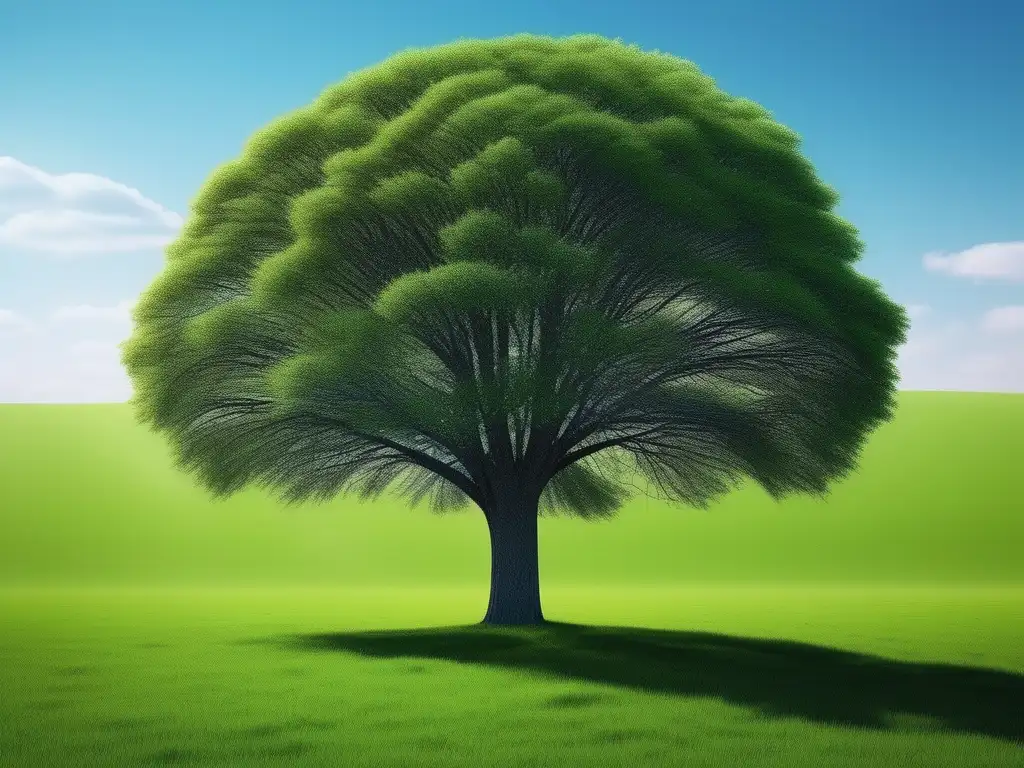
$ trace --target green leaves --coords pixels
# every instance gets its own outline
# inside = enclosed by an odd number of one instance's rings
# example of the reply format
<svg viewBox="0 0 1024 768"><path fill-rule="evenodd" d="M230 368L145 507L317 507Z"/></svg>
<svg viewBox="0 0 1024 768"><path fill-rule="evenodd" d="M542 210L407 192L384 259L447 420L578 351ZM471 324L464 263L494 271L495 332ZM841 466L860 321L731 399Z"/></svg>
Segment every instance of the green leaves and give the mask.
<svg viewBox="0 0 1024 768"><path fill-rule="evenodd" d="M549 227L540 226L517 229L506 216L491 210L474 210L439 232L445 258L451 263L480 262L515 272L515 284L508 284L515 300L511 306L531 298L535 301L548 294L555 283L577 285L594 277L597 271L607 266L607 259L598 250L570 243Z"/></svg>
<svg viewBox="0 0 1024 768"><path fill-rule="evenodd" d="M564 195L564 185L556 174L538 168L532 152L518 138L507 137L487 146L471 159L455 167L450 174L452 187L460 194L468 208L499 208L514 214L519 213L525 216L531 211L538 212L555 210Z"/></svg>
<svg viewBox="0 0 1024 768"><path fill-rule="evenodd" d="M418 171L410 171L380 180L369 193L368 202L379 209L388 211L389 215L403 219L409 227L441 221L443 216L451 211L455 203L452 191L448 185L441 180Z"/></svg>
<svg viewBox="0 0 1024 768"><path fill-rule="evenodd" d="M530 295L530 284L528 280L511 272L489 264L474 261L462 261L434 268L427 272L408 274L397 279L380 293L374 308L382 316L396 323L408 323L441 315L452 318L474 312L486 311L510 312L522 304Z"/></svg>
<svg viewBox="0 0 1024 768"><path fill-rule="evenodd" d="M599 520L612 518L617 511L632 495L628 486L623 481L629 480L620 473L618 477L611 478L604 472L578 463L569 466L554 475L543 491L540 501L540 513L546 516L566 515L586 520Z"/></svg>
<svg viewBox="0 0 1024 768"><path fill-rule="evenodd" d="M487 261L497 265L505 266L515 263L519 252L517 247L518 230L510 220L500 213L492 210L472 210L453 223L443 228L439 234L439 240L443 248L446 260L452 263L474 261Z"/></svg>
<svg viewBox="0 0 1024 768"><path fill-rule="evenodd" d="M889 415L897 375L892 361L908 327L905 312L852 268L864 248L854 227L833 212L837 197L799 152L799 137L757 104L728 96L693 64L591 35L560 39L525 35L406 52L328 89L313 104L276 120L252 137L240 158L216 168L200 191L164 270L141 297L124 355L140 417L169 436L179 464L220 494L257 482L278 489L286 499L327 498L349 488L375 494L391 481L403 481L412 499L432 488L436 508L487 502L488 490L522 475L549 484L544 503L582 517L610 515L624 497L603 472L606 456L625 455L677 500L700 505L746 473L775 495L820 490L852 468L866 433ZM587 467L561 464L575 450L590 450Z"/></svg>

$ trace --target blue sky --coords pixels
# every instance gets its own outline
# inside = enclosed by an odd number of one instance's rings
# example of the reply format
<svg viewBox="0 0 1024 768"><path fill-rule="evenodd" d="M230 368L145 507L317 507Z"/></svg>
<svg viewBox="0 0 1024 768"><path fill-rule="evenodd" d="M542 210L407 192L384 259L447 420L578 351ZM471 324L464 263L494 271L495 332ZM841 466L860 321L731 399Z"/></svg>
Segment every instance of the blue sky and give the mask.
<svg viewBox="0 0 1024 768"><path fill-rule="evenodd" d="M324 87L406 48L441 44L462 37L494 37L523 32L556 35L597 33L692 60L729 93L755 100L804 137L804 152L842 196L841 213L859 228L868 247L859 269L882 282L892 297L912 307L914 327L900 360L904 388L1024 391L1024 43L1024 4L1014 0L815 2L809 0L621 3L569 0L487 3L380 0L360 3L183 1L174 4L37 0L17 6L5 4L0 52L0 309L0 401L120 401L131 391L119 366L116 344L128 334L127 306L162 267L161 248L187 215L188 203L213 167L236 156L247 137L274 117L310 102Z"/></svg>

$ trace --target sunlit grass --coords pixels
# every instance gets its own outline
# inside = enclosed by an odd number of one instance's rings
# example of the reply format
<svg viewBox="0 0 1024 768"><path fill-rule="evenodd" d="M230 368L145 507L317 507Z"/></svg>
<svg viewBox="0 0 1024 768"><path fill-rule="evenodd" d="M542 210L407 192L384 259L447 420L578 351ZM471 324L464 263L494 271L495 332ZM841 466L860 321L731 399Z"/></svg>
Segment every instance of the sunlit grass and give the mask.
<svg viewBox="0 0 1024 768"><path fill-rule="evenodd" d="M1023 516L1024 396L904 393L897 419L870 438L858 473L837 487L827 502L794 498L776 506L755 489L741 489L705 513L638 499L610 522L541 521L542 592L549 628L499 631L475 627L487 603L487 530L479 513L437 518L384 501L284 509L256 490L216 504L169 465L166 445L134 424L127 406L0 406L0 747L0 767L171 765L498 766L989 767L1024 766L1020 704L1024 699L1024 520Z"/></svg>
<svg viewBox="0 0 1024 768"><path fill-rule="evenodd" d="M1013 713L1024 692L1024 589L818 588L780 586L759 588L547 589L545 594L552 627L516 631L472 627L482 598L477 589L221 590L6 590L0 597L0 764L30 768L49 765L469 765L922 766L1020 766L1024 725Z"/></svg>

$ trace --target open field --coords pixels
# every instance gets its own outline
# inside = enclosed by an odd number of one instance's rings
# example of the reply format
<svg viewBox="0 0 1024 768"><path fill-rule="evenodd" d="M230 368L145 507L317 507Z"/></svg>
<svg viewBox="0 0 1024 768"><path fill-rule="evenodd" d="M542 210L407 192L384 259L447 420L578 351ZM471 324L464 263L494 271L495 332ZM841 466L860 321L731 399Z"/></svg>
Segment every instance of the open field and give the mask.
<svg viewBox="0 0 1024 768"><path fill-rule="evenodd" d="M776 505L755 489L741 489L706 512L637 499L612 522L541 521L541 568L545 613L555 624L542 630L500 631L473 627L485 610L488 553L483 519L473 511L441 518L388 501L282 508L257 490L214 504L170 466L161 439L134 425L127 406L0 406L0 766L482 766L922 766L1024 767L1024 395L904 394L899 415L869 441L859 473L838 486L828 502L797 498Z"/></svg>
<svg viewBox="0 0 1024 768"><path fill-rule="evenodd" d="M1020 717L1024 686L1024 589L789 588L548 589L548 614L561 623L545 630L487 631L467 625L479 616L478 589L248 590L9 590L0 597L0 763L6 767L159 765L516 766L695 766L864 767L1022 766L1024 725Z"/></svg>
<svg viewBox="0 0 1024 768"><path fill-rule="evenodd" d="M327 505L283 508L257 489L216 504L171 467L162 438L134 425L128 405L0 406L0 583L153 584L330 585L486 584L489 555L486 526L477 510L439 517L383 499L369 506L343 498ZM837 486L827 501L794 497L777 505L755 487L738 490L707 511L677 508L638 496L609 523L546 518L540 523L542 581L547 585L722 583L1024 583L1024 395L904 393L897 418L874 433L865 449L860 471Z"/></svg>

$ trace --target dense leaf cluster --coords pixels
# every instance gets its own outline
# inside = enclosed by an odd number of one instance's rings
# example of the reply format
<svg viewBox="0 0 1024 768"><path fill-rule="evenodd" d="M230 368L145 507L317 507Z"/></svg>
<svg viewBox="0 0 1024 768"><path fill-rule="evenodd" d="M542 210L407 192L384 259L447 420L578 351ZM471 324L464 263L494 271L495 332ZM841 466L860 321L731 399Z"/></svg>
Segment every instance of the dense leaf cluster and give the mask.
<svg viewBox="0 0 1024 768"><path fill-rule="evenodd" d="M798 151L799 138L754 103L729 97L688 62L592 36L557 39L522 36L406 52L327 89L311 106L278 120L251 138L240 158L217 169L198 195L181 237L168 248L166 267L136 305L134 333L123 349L140 417L171 438L178 462L218 495L251 483L276 488L287 500L327 499L348 488L372 497L396 480L414 501L429 494L438 512L473 501L487 511L512 487L549 511L588 516L610 515L626 497L627 480L640 473L670 499L701 506L749 476L777 497L790 492L822 493L853 467L866 432L891 415L895 383L894 352L907 330L905 313L852 267L863 249L855 230L832 211L837 199Z"/></svg>

